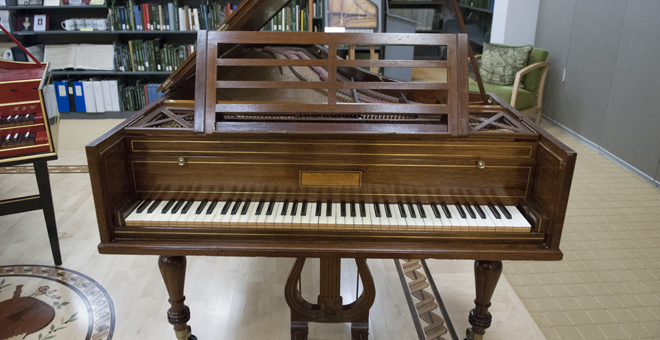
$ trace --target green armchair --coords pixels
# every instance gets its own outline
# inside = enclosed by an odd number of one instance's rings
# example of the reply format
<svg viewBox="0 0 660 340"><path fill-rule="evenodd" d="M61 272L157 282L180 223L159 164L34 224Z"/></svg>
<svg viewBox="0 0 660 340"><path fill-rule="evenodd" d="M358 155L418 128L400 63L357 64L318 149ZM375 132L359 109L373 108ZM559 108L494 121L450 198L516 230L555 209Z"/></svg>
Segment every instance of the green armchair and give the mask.
<svg viewBox="0 0 660 340"><path fill-rule="evenodd" d="M543 91L546 77L549 65L546 61L549 53L543 49L537 48L533 48L529 56L527 66L516 73L513 86L506 86L484 83L484 87L486 92L495 94L523 113L535 116L535 120L538 124L541 118L542 108ZM478 85L475 80L469 79L469 91L479 91ZM477 55L475 58L480 59L481 55Z"/></svg>

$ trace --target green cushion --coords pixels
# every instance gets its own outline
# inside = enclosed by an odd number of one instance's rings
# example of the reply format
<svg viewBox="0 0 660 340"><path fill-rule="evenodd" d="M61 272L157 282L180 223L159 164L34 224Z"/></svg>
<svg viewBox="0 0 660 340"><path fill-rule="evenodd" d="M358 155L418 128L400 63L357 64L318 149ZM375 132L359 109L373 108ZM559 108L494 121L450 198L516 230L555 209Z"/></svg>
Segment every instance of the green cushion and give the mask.
<svg viewBox="0 0 660 340"><path fill-rule="evenodd" d="M533 48L531 45L518 47L495 44L485 43L483 49L481 61L481 65L479 72L482 78L483 82L498 85L513 85L516 73L527 65L530 53Z"/></svg>
<svg viewBox="0 0 660 340"><path fill-rule="evenodd" d="M536 93L540 85L541 78L543 73L543 68L533 70L525 75L522 81L524 88L532 92ZM545 62L548 57L549 52L539 48L534 48L530 53L528 64L529 65L539 62Z"/></svg>
<svg viewBox="0 0 660 340"><path fill-rule="evenodd" d="M519 88L518 96L515 107L518 110L523 110L535 106L537 102L536 94L525 89ZM511 98L513 90L513 86L506 86L484 83L484 88L487 93L492 93L496 95L501 98L508 103L510 103ZM479 91L478 85L475 80L469 79L469 90L477 92Z"/></svg>

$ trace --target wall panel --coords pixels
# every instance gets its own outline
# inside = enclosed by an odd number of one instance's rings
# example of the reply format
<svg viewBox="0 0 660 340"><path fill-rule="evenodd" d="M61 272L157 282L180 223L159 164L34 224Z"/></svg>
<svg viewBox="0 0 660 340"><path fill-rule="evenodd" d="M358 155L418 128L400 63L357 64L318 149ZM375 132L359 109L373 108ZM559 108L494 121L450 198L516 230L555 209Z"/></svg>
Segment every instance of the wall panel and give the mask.
<svg viewBox="0 0 660 340"><path fill-rule="evenodd" d="M577 4L577 0L555 0L551 1L541 1L539 11L538 22L535 39L535 46L549 51L548 60L550 64L546 80L546 86L543 103L543 113L556 120L561 96L562 86L562 73L567 61L574 18L574 10Z"/></svg>
<svg viewBox="0 0 660 340"><path fill-rule="evenodd" d="M575 9L575 15L566 69L566 78L563 86L560 107L556 114L557 120L574 131L597 144L602 143L602 135L614 74L627 1L615 0L579 0Z"/></svg>
<svg viewBox="0 0 660 340"><path fill-rule="evenodd" d="M652 177L655 175L660 157L660 68L657 63L660 55L660 3L656 0L637 0L628 2L618 56L615 70L601 145L605 149Z"/></svg>

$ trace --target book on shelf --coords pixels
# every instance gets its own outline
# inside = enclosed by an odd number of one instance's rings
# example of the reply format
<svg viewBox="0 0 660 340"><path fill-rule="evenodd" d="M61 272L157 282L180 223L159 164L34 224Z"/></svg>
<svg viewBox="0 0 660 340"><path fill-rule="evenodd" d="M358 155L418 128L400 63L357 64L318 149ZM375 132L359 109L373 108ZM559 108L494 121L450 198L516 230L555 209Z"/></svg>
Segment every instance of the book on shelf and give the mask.
<svg viewBox="0 0 660 340"><path fill-rule="evenodd" d="M224 4L217 3L203 4L196 7L187 5L179 7L177 1L166 3L150 3L136 4L134 0L127 0L123 6L116 6L114 1L108 9L109 25L111 30L116 31L186 31L213 30L228 17L237 6L230 3ZM299 6L300 10L293 9L289 15L301 21L303 7ZM301 22L300 25L308 25Z"/></svg>
<svg viewBox="0 0 660 340"><path fill-rule="evenodd" d="M52 70L65 69L100 70L114 70L113 55L113 45L87 44L71 44L67 45L46 45L44 52L44 62L50 62Z"/></svg>

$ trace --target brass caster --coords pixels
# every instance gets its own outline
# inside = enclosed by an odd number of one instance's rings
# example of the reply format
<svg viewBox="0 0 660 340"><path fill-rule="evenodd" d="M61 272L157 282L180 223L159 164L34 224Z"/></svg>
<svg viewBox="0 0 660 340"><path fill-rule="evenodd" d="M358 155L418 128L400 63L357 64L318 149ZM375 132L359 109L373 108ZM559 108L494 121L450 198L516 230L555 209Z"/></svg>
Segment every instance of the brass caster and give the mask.
<svg viewBox="0 0 660 340"><path fill-rule="evenodd" d="M466 339L464 340L483 340L483 334L475 334L471 327L466 330Z"/></svg>

